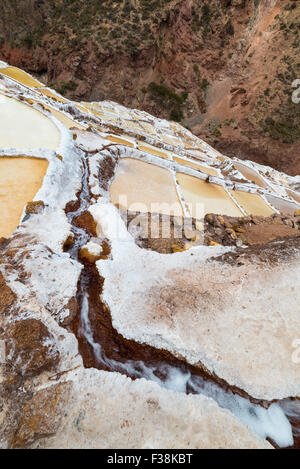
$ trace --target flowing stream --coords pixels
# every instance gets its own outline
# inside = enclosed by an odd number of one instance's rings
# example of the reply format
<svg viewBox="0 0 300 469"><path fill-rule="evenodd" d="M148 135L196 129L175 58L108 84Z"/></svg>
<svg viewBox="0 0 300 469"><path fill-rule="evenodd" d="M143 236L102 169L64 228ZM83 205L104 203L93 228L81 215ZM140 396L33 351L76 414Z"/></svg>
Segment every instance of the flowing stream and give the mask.
<svg viewBox="0 0 300 469"><path fill-rule="evenodd" d="M111 371L117 371L134 379L143 378L157 382L161 386L174 391L195 394L202 394L215 400L221 407L229 410L242 422L249 426L261 437L269 440L275 447L284 448L291 447L300 448L300 405L299 400L288 399L272 403L257 401L242 391L231 387L226 383L216 377L214 378L198 369L187 364L164 351L157 350L147 345L139 344L124 338L113 328L109 311L101 301L101 291L103 283L95 266L79 258L80 249L88 242L91 237L89 231L75 225L75 220L89 209L91 196L89 185L88 153L82 160L83 166L82 189L78 196L78 203L72 208L66 210L69 221L72 227L75 243L68 250L71 257L81 263L83 267L78 287L77 298L80 313L74 322L73 329L78 339L85 366ZM106 245L105 252L109 256L109 249Z"/></svg>

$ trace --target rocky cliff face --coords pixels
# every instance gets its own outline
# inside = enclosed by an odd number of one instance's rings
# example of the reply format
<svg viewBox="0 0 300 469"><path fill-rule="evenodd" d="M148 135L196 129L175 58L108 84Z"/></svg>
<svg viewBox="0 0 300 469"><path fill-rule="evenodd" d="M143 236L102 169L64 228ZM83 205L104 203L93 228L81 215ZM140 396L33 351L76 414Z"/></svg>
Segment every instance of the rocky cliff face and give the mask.
<svg viewBox="0 0 300 469"><path fill-rule="evenodd" d="M300 76L298 52L299 44L300 4L292 0L127 0L109 1L53 0L49 1L37 0L5 1L1 1L0 29L0 57L14 65L21 66L69 97L93 100L111 99L131 107L137 107L159 116L181 121L195 133L229 155L255 160L295 175L300 171L300 105L292 102L292 82Z"/></svg>

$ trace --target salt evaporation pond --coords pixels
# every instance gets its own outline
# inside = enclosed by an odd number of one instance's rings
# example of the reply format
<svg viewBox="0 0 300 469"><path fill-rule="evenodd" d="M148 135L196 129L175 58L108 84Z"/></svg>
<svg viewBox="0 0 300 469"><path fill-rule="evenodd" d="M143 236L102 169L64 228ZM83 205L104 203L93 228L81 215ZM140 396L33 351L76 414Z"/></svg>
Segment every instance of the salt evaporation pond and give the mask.
<svg viewBox="0 0 300 469"><path fill-rule="evenodd" d="M14 148L19 150L43 148L50 150L56 150L60 142L60 132L54 123L47 117L40 112L23 103L18 102L18 101L0 94L0 148Z"/></svg>
<svg viewBox="0 0 300 469"><path fill-rule="evenodd" d="M43 159L18 157L0 157L0 237L9 237L19 224L24 208L28 201L32 201L41 186L48 167L48 161Z"/></svg>
<svg viewBox="0 0 300 469"><path fill-rule="evenodd" d="M206 174L217 177L219 174L217 170L213 168L204 166L200 164L198 164L195 160L195 162L188 160L183 159L178 157L173 157L174 160L178 163L185 166L189 167L193 169L199 170L205 173Z"/></svg>
<svg viewBox="0 0 300 469"><path fill-rule="evenodd" d="M13 79L24 85L29 87L36 88L42 87L44 86L25 72L17 68L13 67L8 67L6 68L1 68L0 73Z"/></svg>
<svg viewBox="0 0 300 469"><path fill-rule="evenodd" d="M110 193L111 199L113 203L121 208L141 212L152 212L182 216L183 212L176 190L175 184L172 175L168 170L138 160L127 158L123 158L120 162L115 178L111 186ZM154 208L159 205L158 209Z"/></svg>
<svg viewBox="0 0 300 469"><path fill-rule="evenodd" d="M156 149L156 148L149 145L139 144L138 147L141 151L166 159L170 159L168 154Z"/></svg>
<svg viewBox="0 0 300 469"><path fill-rule="evenodd" d="M271 205L273 206L279 211L284 214L293 216L296 211L300 209L300 205L297 204L291 201L285 200L283 199L267 193L266 198Z"/></svg>
<svg viewBox="0 0 300 469"><path fill-rule="evenodd" d="M263 188L269 188L269 186L263 178L264 177L260 176L258 172L246 165L242 163L234 161L234 165L238 170L245 178Z"/></svg>
<svg viewBox="0 0 300 469"><path fill-rule="evenodd" d="M238 190L228 190L231 194L237 201L241 207L245 210L248 215L260 216L264 216L266 217L271 216L275 211L269 206L266 203L260 195Z"/></svg>
<svg viewBox="0 0 300 469"><path fill-rule="evenodd" d="M224 215L241 217L243 214L239 208L233 201L223 187L216 184L208 183L193 176L181 173L177 173L176 176L181 188L185 200L189 206L192 213L192 216L198 219L202 219L208 213L222 214Z"/></svg>

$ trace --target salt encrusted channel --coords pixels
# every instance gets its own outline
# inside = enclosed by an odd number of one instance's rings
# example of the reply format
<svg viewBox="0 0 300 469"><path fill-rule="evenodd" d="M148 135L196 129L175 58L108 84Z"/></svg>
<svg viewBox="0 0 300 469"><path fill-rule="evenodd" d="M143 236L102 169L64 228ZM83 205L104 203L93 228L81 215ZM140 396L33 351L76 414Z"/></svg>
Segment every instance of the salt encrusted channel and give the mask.
<svg viewBox="0 0 300 469"><path fill-rule="evenodd" d="M145 345L140 345L122 338L110 325L109 314L100 300L101 281L97 278L97 273L93 266L86 264L82 272L77 296L80 306L80 317L77 326L78 339L87 343L81 348L87 350L86 344L92 349L95 358L85 357L86 362L101 369L121 372L133 378L144 378L157 382L162 386L179 392L200 393L214 398L220 406L228 409L244 423L252 428L260 437L269 439L280 447L293 446L292 427L278 403L272 403L266 409L261 405L252 403L246 398L227 390L206 376L190 367L179 360L173 359L174 364L170 364L169 360L162 361L163 355ZM118 210L102 198L99 203L89 208L97 220L101 217L101 231L105 238L109 239L112 246L112 252L106 251L106 259L100 263L109 263L108 256L116 256L116 246L114 242L114 235L119 242L121 238L122 249L126 248L126 253L131 246L135 246L120 218ZM85 160L84 165L83 186L78 198L79 206L68 212L68 218L71 223L88 208L91 195L88 183L88 166ZM73 224L75 239L75 244L69 251L72 257L77 260L79 249L89 241L90 234ZM102 343L103 337L109 335L110 344ZM131 346L131 355L138 358L128 358L128 350ZM134 271L130 269L127 275L134 275ZM125 298L121 305L126 308ZM101 315L106 316L106 320L101 319ZM207 252L206 257L212 255ZM99 331L104 327L104 332Z"/></svg>
<svg viewBox="0 0 300 469"><path fill-rule="evenodd" d="M268 396L269 400L296 394L299 387L296 380L285 389L255 388L257 382L253 383L254 392L249 392L249 376L243 376L237 363L235 376L226 364L229 356L213 349L211 343L207 344L207 354L199 356L198 341L192 342L187 351L185 337L178 337L179 318L158 310L159 318L147 317L143 325L143 317L136 314L141 309L149 312L143 301L152 297L154 307L158 292L168 302L173 291L169 286L179 289L173 299L174 305L186 289L191 298L194 284L191 276L179 276L187 273L189 265L198 265L200 272L211 258L227 251L221 248L194 248L187 253L163 256L153 252L146 252L137 247L127 231L116 208L111 205L104 190L97 186L96 174L88 174L88 168L100 169L104 154L115 156L118 150L123 151L125 147L113 145L116 150L108 149L96 155L92 147L90 156L78 138L77 145L73 139L75 132L71 132L51 116L52 121L60 128L62 139L57 154L40 149L39 156L49 159L50 164L43 185L36 197L46 203L44 212L31 218L20 226L16 235L32 236L29 247L30 253L24 260L24 266L30 274L27 286L18 281L17 272L6 273L4 265L1 269L23 308L23 314L41 317L57 337L63 334L56 321L66 318L68 301L76 292L76 285L81 271L81 279L77 295L80 304L81 322L80 343L83 337L93 354L85 359L93 366L111 371L107 374L97 370L84 370L78 355L74 336L64 331L65 344L57 343L63 357L61 373L69 368L80 369L69 374L74 383L76 402L69 405L68 429L72 428L74 412L83 394L85 399L84 405L88 408L89 397L83 393L85 385L95 397L102 387L106 393L117 384L126 396L126 402L130 401L130 392L136 392L139 400L136 405L142 412L141 394L161 395L161 402L170 398L175 405L180 402L184 408L200 416L199 408L212 415L211 408L216 413L243 435L249 431L249 440L254 441L253 433L235 419L233 414L263 438L268 438L282 448L293 444L292 430L287 415L295 429L299 420L298 401L262 402ZM68 253L62 253L62 245L70 233L70 226L64 212L65 205L79 193L79 205L67 212L70 223L88 208L93 215L103 236L110 245L103 243L103 259L98 262L97 267L78 263L78 250L90 240L90 233L73 225L75 243ZM291 281L297 282L298 269L296 263L291 265L290 275L284 270L277 272L277 288L285 289ZM199 364L199 359L222 380L210 378L185 362ZM151 118L156 128L169 134L169 123ZM245 329L251 340L257 328L250 313L247 318L251 327ZM86 140L98 139L99 153L107 141L88 131ZM277 374L266 366L258 370L260 380L263 372L273 380ZM71 102L67 105L55 104L57 110L76 110ZM236 294L230 279L224 285L228 287L230 301ZM285 326L285 317L275 309L271 321L279 317L281 325ZM108 345L97 340L99 336L111 333ZM230 323L225 333L225 339L229 340L234 329ZM35 92L16 85L29 97ZM81 122L89 121L90 115L84 116L77 111ZM134 383L112 370L136 378ZM292 326L297 330L297 318L291 316ZM258 398L258 402L249 398L241 389ZM289 377L280 367L277 376ZM184 396L185 392L203 394L200 396ZM91 313L91 306L99 315L95 319ZM161 386L178 392L168 391L158 388L157 383ZM106 332L99 324L103 318ZM224 278L229 275L223 264ZM189 324L190 331L195 327L192 320ZM63 428L57 437L64 438ZM165 290L159 290L168 279ZM227 343L227 351L230 355L231 345ZM4 151L13 156L15 150ZM169 349L170 353L162 352L158 349ZM212 155L219 155L206 146ZM40 97L41 102L49 102L46 98ZM296 179L289 179L291 184L297 183ZM226 386L226 380L232 384L232 388ZM221 410L215 402L229 411ZM294 432L295 444L299 435ZM218 288L215 282L210 284L214 288ZM286 275L286 281L282 282L281 277ZM94 117L90 122L99 123ZM156 143L150 137L148 143ZM97 406L100 418L103 414ZM76 422L84 419L79 415ZM205 298L208 305L211 297ZM204 398L209 395L214 401ZM95 403L90 414L94 414ZM221 309L215 306L215 313ZM240 391L233 385L240 385ZM123 322L123 312L127 323ZM226 435L226 427L221 429ZM237 279L233 286L239 285ZM128 357L131 350L133 358ZM214 427L216 438L218 430ZM196 143L201 141L193 137ZM18 238L13 242L18 245ZM271 340L272 334L266 336ZM118 225L117 237L115 230Z"/></svg>
<svg viewBox="0 0 300 469"><path fill-rule="evenodd" d="M291 438L291 427L279 403L274 403L267 409L250 403L248 399L235 394L230 390L226 392L222 386L207 378L190 371L189 367L184 371L168 364L162 364L161 367L167 370L167 378L166 382L159 380L163 386L170 386L184 392L198 392L213 398L223 407L230 409L239 419L253 428L262 437L269 438L279 446L286 446L287 441ZM90 208L95 218L99 221L99 225L112 244L111 258L117 263L121 261L117 251L126 247L127 257L126 266L126 277L129 285L133 282L137 286L139 282L138 277L144 276L145 285L151 279L145 271L147 262L143 264L142 270L137 266L138 249L132 241L125 227L119 219L119 215L116 209L110 204L102 201ZM116 305L119 311L131 311L132 303L128 302L128 296L124 298L119 287L115 285L118 297L123 299L118 302L114 297L114 307L108 299L108 295L105 286L110 274L107 268L113 260L102 260L97 263L100 274L105 277L103 298L116 312ZM106 362L106 358L103 354L101 347L93 338L93 331L87 319L88 315L86 302L84 312L90 344L93 348L99 362ZM143 363L143 377L158 380L152 369ZM132 375L135 369L139 369L140 365L128 362L124 368L125 373ZM163 337L163 327L161 323L161 333L159 339L155 344L159 348L169 348ZM134 331L137 325L135 316L131 314L129 322ZM150 338L143 335L141 342L154 344ZM120 275L115 271L113 276L115 283L120 281ZM206 248L202 248L207 252L203 252L203 257L211 257L211 252ZM139 340L136 335L128 335L124 333L125 337L135 340ZM156 264L160 256L156 253L148 253L156 259ZM118 369L119 365L113 361L109 361L110 365ZM293 410L296 416L300 410L296 404ZM162 278L155 274L156 281L161 282ZM129 295L131 290L129 286L128 291ZM118 325L115 320L112 324ZM132 262L134 263L136 268L133 268Z"/></svg>

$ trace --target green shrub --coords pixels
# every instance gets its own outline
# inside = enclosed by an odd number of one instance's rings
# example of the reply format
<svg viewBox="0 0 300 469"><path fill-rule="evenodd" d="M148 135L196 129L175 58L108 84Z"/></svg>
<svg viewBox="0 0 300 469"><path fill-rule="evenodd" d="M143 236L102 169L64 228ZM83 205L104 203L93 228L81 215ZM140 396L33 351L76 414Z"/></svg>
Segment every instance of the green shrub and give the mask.
<svg viewBox="0 0 300 469"><path fill-rule="evenodd" d="M170 120L177 121L175 122L180 122L183 118L183 114L182 110L178 108L175 108L171 110L170 115Z"/></svg>
<svg viewBox="0 0 300 469"><path fill-rule="evenodd" d="M296 122L292 119L286 118L285 120L275 121L275 119L271 117L267 117L265 120L260 123L261 127L262 127L264 132L268 134L272 139L276 140L280 140L284 143L290 144L298 142L300 139L300 131L299 122L300 121Z"/></svg>
<svg viewBox="0 0 300 469"><path fill-rule="evenodd" d="M229 20L226 25L225 28L226 33L232 36L234 35L235 31L234 26L231 20Z"/></svg>
<svg viewBox="0 0 300 469"><path fill-rule="evenodd" d="M206 90L208 88L209 84L208 80L207 79L203 79L201 85L202 90Z"/></svg>
<svg viewBox="0 0 300 469"><path fill-rule="evenodd" d="M151 82L149 86L149 90L152 97L160 100L166 103L181 104L185 101L186 97L185 99L181 94L181 96L176 93L172 90L163 85L160 85L154 82Z"/></svg>
<svg viewBox="0 0 300 469"><path fill-rule="evenodd" d="M188 96L188 92L184 92L180 95L175 92L164 85L161 85L154 82L151 82L148 88L151 98L159 102L161 106L165 108L170 110L170 119L176 121L181 121L183 118L183 112L181 108Z"/></svg>
<svg viewBox="0 0 300 469"><path fill-rule="evenodd" d="M70 81L66 82L63 81L55 85L55 88L59 93L63 95L69 91L71 92L76 90L78 86L74 81Z"/></svg>
<svg viewBox="0 0 300 469"><path fill-rule="evenodd" d="M23 41L25 45L28 49L32 49L34 43L34 39L31 33L27 33L23 40Z"/></svg>
<svg viewBox="0 0 300 469"><path fill-rule="evenodd" d="M209 4L204 4L204 6L202 8L202 21L204 25L208 25L210 23L211 17L211 12Z"/></svg>

